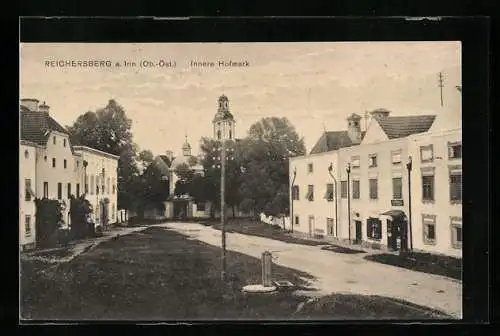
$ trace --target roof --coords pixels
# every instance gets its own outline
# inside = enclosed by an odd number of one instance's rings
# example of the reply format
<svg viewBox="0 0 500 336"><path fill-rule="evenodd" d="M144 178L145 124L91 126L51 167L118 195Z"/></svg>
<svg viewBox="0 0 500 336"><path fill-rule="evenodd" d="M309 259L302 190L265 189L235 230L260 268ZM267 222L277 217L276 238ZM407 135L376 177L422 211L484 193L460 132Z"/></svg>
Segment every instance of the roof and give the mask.
<svg viewBox="0 0 500 336"><path fill-rule="evenodd" d="M170 158L166 155L159 155L159 159L160 157L162 161L163 159L163 162L168 166L166 167L170 167L171 163L171 162Z"/></svg>
<svg viewBox="0 0 500 336"><path fill-rule="evenodd" d="M219 110L216 114L213 120L213 122L216 122L224 120L229 120L233 121L234 120L234 116L232 114L229 110Z"/></svg>
<svg viewBox="0 0 500 336"><path fill-rule="evenodd" d="M39 145L46 145L49 136L51 131L55 131L69 135L68 131L50 116L48 112L32 111L21 105L20 111L21 139L35 143Z"/></svg>
<svg viewBox="0 0 500 336"><path fill-rule="evenodd" d="M310 154L316 154L325 152L332 151L342 148L352 146L353 144L349 136L347 131L330 131L328 132L324 132L311 151ZM364 137L365 132L361 132L361 137Z"/></svg>
<svg viewBox="0 0 500 336"><path fill-rule="evenodd" d="M96 149L91 147L78 145L79 146L72 146L72 149L75 151L89 152L90 153L107 157L113 159L117 160L121 157L119 155L115 155L107 152Z"/></svg>
<svg viewBox="0 0 500 336"><path fill-rule="evenodd" d="M435 119L436 115L421 115L419 116L404 116L388 117L377 119L377 121L390 140L398 138L406 137L410 135L424 132L428 131L432 125Z"/></svg>
<svg viewBox="0 0 500 336"><path fill-rule="evenodd" d="M167 176L169 175L169 170L170 162L169 158L165 155L158 155L152 163L154 165L162 175Z"/></svg>

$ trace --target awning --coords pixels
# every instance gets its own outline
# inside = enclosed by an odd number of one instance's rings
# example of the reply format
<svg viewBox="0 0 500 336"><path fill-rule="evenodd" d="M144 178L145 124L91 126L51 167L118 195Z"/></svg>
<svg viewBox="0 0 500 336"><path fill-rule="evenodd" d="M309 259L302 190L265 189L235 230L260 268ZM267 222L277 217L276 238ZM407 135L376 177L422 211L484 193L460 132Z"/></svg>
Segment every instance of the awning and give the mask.
<svg viewBox="0 0 500 336"><path fill-rule="evenodd" d="M394 218L406 217L404 211L400 210L390 210L381 214L381 215L390 216Z"/></svg>

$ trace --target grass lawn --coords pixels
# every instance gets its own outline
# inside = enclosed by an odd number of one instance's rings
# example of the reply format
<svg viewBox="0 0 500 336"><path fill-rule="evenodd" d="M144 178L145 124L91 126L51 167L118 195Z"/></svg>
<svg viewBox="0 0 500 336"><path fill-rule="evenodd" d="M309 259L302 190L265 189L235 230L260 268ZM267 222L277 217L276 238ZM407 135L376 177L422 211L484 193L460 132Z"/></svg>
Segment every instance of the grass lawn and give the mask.
<svg viewBox="0 0 500 336"><path fill-rule="evenodd" d="M435 255L428 253L410 252L406 254L398 255L386 253L370 255L366 256L365 259L372 261L408 269L421 272L450 277L458 280L462 280L462 260L460 259L446 256Z"/></svg>
<svg viewBox="0 0 500 336"><path fill-rule="evenodd" d="M233 232L250 235L268 238L285 242L290 243L312 246L324 245L328 243L294 237L286 233L279 227L247 219L228 219L226 225L226 232ZM204 224L209 225L217 230L221 230L220 220L212 220L210 221L205 221Z"/></svg>
<svg viewBox="0 0 500 336"><path fill-rule="evenodd" d="M228 251L228 285L222 285L220 278L220 249L185 237L177 233L159 228L152 228L122 237L102 244L93 250L74 259L68 263L51 265L36 261L21 261L21 316L25 319L115 319L157 320L236 319L303 319L326 318L331 319L348 318L352 319L369 318L434 318L433 312L420 310L408 304L393 303L389 300L370 297L335 295L319 300L322 304L313 303L304 305L303 309L296 313L297 307L307 298L285 293L262 295L246 295L241 293L241 288L246 284L260 282L261 260L241 254ZM306 285L311 276L295 270L273 265L273 280L288 280L300 287Z"/></svg>
<svg viewBox="0 0 500 336"><path fill-rule="evenodd" d="M73 253L71 249L67 247L62 247L64 248L59 248L47 251L34 252L33 255L34 256L48 258L52 258L61 259L69 256Z"/></svg>

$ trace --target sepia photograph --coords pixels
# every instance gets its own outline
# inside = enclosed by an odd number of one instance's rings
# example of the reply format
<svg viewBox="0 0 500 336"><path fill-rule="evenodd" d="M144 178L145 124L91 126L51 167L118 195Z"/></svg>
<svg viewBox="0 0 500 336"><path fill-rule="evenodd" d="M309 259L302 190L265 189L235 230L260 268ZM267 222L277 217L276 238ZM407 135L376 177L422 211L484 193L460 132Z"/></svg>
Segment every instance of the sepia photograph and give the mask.
<svg viewBox="0 0 500 336"><path fill-rule="evenodd" d="M462 320L462 49L460 41L146 43L20 43L19 76L19 304L21 321L200 321L245 320L249 321Z"/></svg>

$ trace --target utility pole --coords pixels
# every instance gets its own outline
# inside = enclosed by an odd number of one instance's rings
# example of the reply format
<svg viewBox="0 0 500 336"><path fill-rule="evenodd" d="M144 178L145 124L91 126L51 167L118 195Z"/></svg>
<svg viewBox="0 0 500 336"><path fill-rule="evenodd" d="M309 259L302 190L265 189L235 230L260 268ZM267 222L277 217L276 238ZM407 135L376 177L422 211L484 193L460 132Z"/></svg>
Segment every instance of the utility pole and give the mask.
<svg viewBox="0 0 500 336"><path fill-rule="evenodd" d="M368 121L369 115L367 110L366 109L364 114L365 124L365 131L367 131Z"/></svg>
<svg viewBox="0 0 500 336"><path fill-rule="evenodd" d="M439 74L438 83L438 85L440 89L441 106L442 108L443 106L443 86L444 88L443 79L443 75L441 71Z"/></svg>
<svg viewBox="0 0 500 336"><path fill-rule="evenodd" d="M221 202L221 232L222 240L221 245L222 245L221 268L221 277L222 281L225 281L226 275L226 243L225 220L225 213L226 215L225 207L226 209L225 202L225 180L226 158L225 139L223 136L221 143Z"/></svg>

